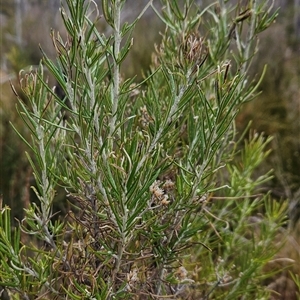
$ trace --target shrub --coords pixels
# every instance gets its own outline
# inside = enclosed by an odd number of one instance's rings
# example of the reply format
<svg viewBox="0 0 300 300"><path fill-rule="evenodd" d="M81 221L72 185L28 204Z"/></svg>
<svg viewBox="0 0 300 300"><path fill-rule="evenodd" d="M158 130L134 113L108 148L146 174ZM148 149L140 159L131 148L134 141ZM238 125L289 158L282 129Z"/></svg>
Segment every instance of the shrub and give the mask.
<svg viewBox="0 0 300 300"><path fill-rule="evenodd" d="M0 216L0 248L1 262L0 281L14 299L120 299L193 298L235 299L245 297L261 299L269 294L263 286L263 266L276 254L276 247L272 243L277 230L284 220L285 207L272 202L268 194L259 193L259 186L271 177L270 172L256 177L255 170L268 153L265 149L270 139L253 133L243 147L236 139L234 121L241 105L254 97L258 88L247 76L247 71L256 48L256 36L273 22L277 12L271 15L267 0L259 3L251 0L248 7L234 6L222 2L202 8L187 0L182 5L176 1L162 1L164 6L160 12L151 0L132 23L121 22L121 14L126 0L102 1L103 19L94 1L67 0L60 12L69 37L64 41L58 33L51 32L58 59L54 63L42 49L43 57L38 69L21 75L20 85L27 98L26 105L19 97L18 111L30 135L18 134L29 148L27 155L37 182L33 189L39 201L25 209L26 216L13 231L10 227L10 212L8 207L4 207ZM136 82L134 78L123 78L120 69L133 43L132 32L145 11L151 7L166 26L161 45L156 48L151 67L142 82ZM69 209L67 215L57 217L52 205L59 186L64 188ZM45 69L54 77L63 93L60 98L48 81ZM98 23L105 20L111 34L107 36L97 30ZM265 215L255 215L264 210Z"/></svg>

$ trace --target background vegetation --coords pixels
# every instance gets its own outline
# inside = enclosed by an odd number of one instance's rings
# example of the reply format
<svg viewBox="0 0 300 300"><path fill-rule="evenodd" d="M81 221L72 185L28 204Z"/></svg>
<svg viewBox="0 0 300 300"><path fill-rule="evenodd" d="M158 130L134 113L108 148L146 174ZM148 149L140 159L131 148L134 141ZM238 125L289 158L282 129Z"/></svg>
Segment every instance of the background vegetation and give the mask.
<svg viewBox="0 0 300 300"><path fill-rule="evenodd" d="M261 257L261 262L271 259L272 247L275 249L279 240L286 235L288 241L272 262L265 265L265 272L277 271L284 267L289 267L272 278L266 280L265 284L283 294L280 299L291 299L296 296L297 273L299 269L299 172L300 131L299 112L299 54L299 9L297 1L279 1L275 4L282 7L278 21L260 37L260 53L252 65L252 76L261 71L266 62L269 66L261 86L263 93L250 103L239 113L237 121L237 131L241 134L247 126L249 120L253 120L251 127L259 132L274 136L273 140L265 145L259 134L250 136L249 148L261 146L261 151L267 147L272 148L272 154L254 170L256 174L265 174L272 166L275 175L273 179L259 184L260 190L272 190L272 199L276 199L280 203L288 199L290 221L279 231L277 226L270 236L271 242L268 246L271 250L266 251L258 247L256 251L265 253L267 257ZM34 182L31 169L24 154L26 147L14 133L8 124L10 120L18 129L22 135L28 135L28 128L24 128L15 109L16 97L12 95L7 79L18 77L18 71L31 65L38 65L41 55L37 47L40 43L50 57L55 57L51 39L45 36L51 27L59 30L63 38L67 37L57 12L59 5L58 1L30 1L6 3L2 1L1 81L1 190L4 202L11 207L13 215L22 220L24 207L30 209L30 203L36 198L29 188ZM148 70L155 42L159 43L162 38L158 33L162 28L162 24L154 14L147 11L141 20L134 37L135 43L121 70L125 78L138 74L137 80L142 78L142 73ZM192 252L193 260L184 262L185 267L194 274L193 280L197 281L202 274L212 274L211 265L201 265L201 271L197 271L197 258L204 258L206 251ZM220 259L208 257L207 261L214 260L215 272L223 281L227 275L236 274L238 270L233 271L228 269L228 257L235 254L230 246L231 251ZM226 214L232 207L232 202L216 201L214 209L225 212L216 217L227 220ZM56 211L67 212L64 191L60 191L54 198ZM130 21L136 17L132 12L141 10L133 1L124 12L125 18ZM237 179L240 175L237 167L232 166L222 176ZM271 200L265 199L271 218L276 208L272 207ZM235 232L245 228L233 218L230 227L238 227ZM100 30L110 33L109 28L100 22ZM199 236L197 240L210 244L207 237ZM41 16L38 27L35 18L37 14ZM224 295L226 288L225 284L219 293ZM246 163L241 156L240 164L246 167ZM202 288L206 296L211 290ZM214 197L231 196L220 193ZM148 1L140 1L141 8ZM262 235L257 239L263 239L263 232L257 233ZM282 258L293 259L293 263ZM227 236L226 241L234 244ZM205 231L208 237L212 233ZM29 100L24 97L25 104ZM294 274L291 279L290 271ZM18 91L22 98L22 91ZM153 24L150 29L149 23ZM259 209L254 207L253 211Z"/></svg>

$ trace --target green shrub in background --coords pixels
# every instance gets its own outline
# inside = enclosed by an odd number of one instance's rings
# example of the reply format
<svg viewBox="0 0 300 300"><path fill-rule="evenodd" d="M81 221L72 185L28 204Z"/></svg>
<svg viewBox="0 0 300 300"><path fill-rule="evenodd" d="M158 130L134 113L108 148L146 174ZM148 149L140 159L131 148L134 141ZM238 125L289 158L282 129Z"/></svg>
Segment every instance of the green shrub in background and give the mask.
<svg viewBox="0 0 300 300"><path fill-rule="evenodd" d="M266 299L269 292L263 285L266 276L262 269L273 258L277 248L274 238L284 219L285 207L273 202L269 195L259 193L259 186L270 178L270 173L256 176L255 169L269 153L265 150L269 140L253 133L245 144L235 140L234 120L241 105L254 97L258 87L247 76L247 71L256 48L256 36L272 23L276 15L270 13L269 1L249 1L248 6L233 5L220 1L203 8L187 0L182 5L174 1L163 1L163 11L158 11L151 0L133 23L120 22L126 0L102 1L102 18L94 1L66 0L66 7L62 6L61 13L68 35L67 41L52 31L53 42L57 53L57 60L53 63L43 51L43 59L38 69L22 75L20 82L22 90L28 98L28 106L20 98L18 110L30 137L19 134L30 149L27 155L32 167L36 182L34 189L40 203L33 203L25 210L26 214L19 227L11 230L9 207L3 207L0 217L0 284L8 290L12 299L188 299ZM132 32L145 11L152 8L166 26L161 45L156 47L151 68L143 81L138 83L132 78L123 78L120 69L133 43ZM54 217L53 202L58 187L64 187L69 208L67 216ZM58 83L65 96L61 99L48 83L45 67ZM105 21L111 29L111 36L106 36L97 30L97 23Z"/></svg>

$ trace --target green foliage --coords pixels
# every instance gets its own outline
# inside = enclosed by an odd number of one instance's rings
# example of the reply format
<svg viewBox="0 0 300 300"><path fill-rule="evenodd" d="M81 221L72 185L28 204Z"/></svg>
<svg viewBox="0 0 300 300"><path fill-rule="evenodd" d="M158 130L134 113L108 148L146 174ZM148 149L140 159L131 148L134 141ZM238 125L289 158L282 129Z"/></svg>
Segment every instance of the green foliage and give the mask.
<svg viewBox="0 0 300 300"><path fill-rule="evenodd" d="M158 12L151 0L133 23L121 23L121 13L126 0L102 1L103 16L112 33L109 37L96 30L101 15L94 1L68 0L60 12L69 37L64 41L59 34L51 33L57 56L54 63L42 49L43 59L38 69L22 75L20 83L28 102L24 103L19 96L18 112L31 136L18 135L30 147L27 156L32 167L36 183L34 190L39 202L26 209L26 216L11 240L8 208L2 209L3 225L0 241L1 264L0 283L13 293L27 299L117 299L184 298L195 293L208 299L213 294L215 299L237 299L242 295L259 298L269 294L264 288L262 268L277 251L270 246L277 229L283 223L285 210L281 205L273 205L269 195L257 194L258 186L270 178L270 173L256 177L254 171L267 155L266 146L270 140L258 135L251 136L240 151L236 142L234 120L242 104L255 97L257 85L252 83L246 73L255 49L256 33L265 29L275 17L254 1L244 8L227 4L211 5L204 9L187 0L181 8L176 1L163 1L163 10ZM137 83L134 78L122 78L120 68L131 49L133 31L138 21L151 5L166 27L161 44L156 50L150 70L142 82ZM58 185L65 189L70 211L66 216L54 220L53 204ZM60 98L47 80L46 67L64 92L64 97ZM201 275L194 271L194 279L186 270L199 265L195 261L200 261ZM31 243L20 241L19 230L32 239ZM250 221L263 208L266 216Z"/></svg>
<svg viewBox="0 0 300 300"><path fill-rule="evenodd" d="M291 273L291 276L297 286L297 287L300 292L300 279L298 275L299 274L295 274ZM300 299L300 294L298 291L297 294L297 299Z"/></svg>

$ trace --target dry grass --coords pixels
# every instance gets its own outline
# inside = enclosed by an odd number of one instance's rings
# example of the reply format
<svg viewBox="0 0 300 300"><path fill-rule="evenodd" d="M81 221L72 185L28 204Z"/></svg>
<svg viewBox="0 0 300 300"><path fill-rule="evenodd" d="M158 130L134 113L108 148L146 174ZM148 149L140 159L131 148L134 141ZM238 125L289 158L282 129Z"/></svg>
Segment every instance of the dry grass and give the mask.
<svg viewBox="0 0 300 300"><path fill-rule="evenodd" d="M280 241L285 240L284 244L280 250L276 255L273 260L268 263L265 268L266 273L269 272L275 272L274 276L269 279L266 283L269 289L273 291L270 300L282 300L286 299L291 300L297 300L297 294L299 298L300 291L292 278L291 273L300 276L300 221L298 221L294 228L288 230L284 229L278 234L277 240ZM274 241L275 244L278 241Z"/></svg>

